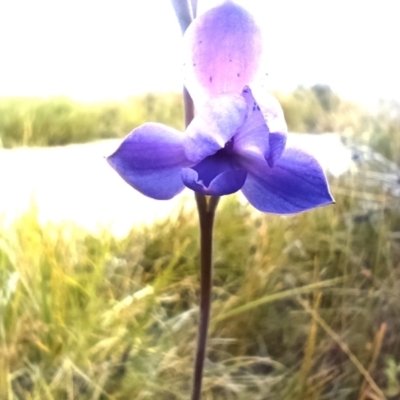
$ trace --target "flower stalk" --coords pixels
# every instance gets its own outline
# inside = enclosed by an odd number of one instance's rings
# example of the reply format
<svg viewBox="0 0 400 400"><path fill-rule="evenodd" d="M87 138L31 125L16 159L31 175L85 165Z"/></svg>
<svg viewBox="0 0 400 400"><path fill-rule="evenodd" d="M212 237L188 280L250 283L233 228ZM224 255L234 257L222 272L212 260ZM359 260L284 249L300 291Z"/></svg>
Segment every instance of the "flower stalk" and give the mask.
<svg viewBox="0 0 400 400"><path fill-rule="evenodd" d="M213 229L216 209L219 201L219 197L215 196L208 197L200 193L195 193L200 225L200 256L201 278L199 319L196 354L195 358L193 379L192 396L192 400L199 400L201 396L202 381L206 351L208 330L210 318L212 282L212 253ZM185 116L185 123L186 127L190 124L194 117L194 107L193 100L185 87L183 93Z"/></svg>
<svg viewBox="0 0 400 400"><path fill-rule="evenodd" d="M212 280L212 251L213 227L216 209L219 201L219 197L212 197L207 199L204 195L196 193L196 200L198 209L200 226L200 249L201 271L200 309L198 332L197 346L194 369L193 382L192 400L199 400L201 397L201 392L204 363L206 354L207 336L209 326L211 302Z"/></svg>

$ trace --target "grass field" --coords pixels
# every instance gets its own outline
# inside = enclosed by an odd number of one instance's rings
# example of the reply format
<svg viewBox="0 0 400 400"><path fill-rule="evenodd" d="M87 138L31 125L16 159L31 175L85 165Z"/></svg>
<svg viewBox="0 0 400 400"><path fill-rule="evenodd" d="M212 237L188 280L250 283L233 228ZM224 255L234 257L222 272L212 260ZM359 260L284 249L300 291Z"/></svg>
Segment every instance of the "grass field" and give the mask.
<svg viewBox="0 0 400 400"><path fill-rule="evenodd" d="M212 319L204 384L204 399L341 400L398 399L400 395L400 213L391 207L393 200L378 191L368 193L349 176L333 183L333 191L338 204L291 217L264 215L242 205L233 197L225 199L218 212L215 239L215 262ZM117 240L105 231L95 237L71 225L40 227L33 210L15 222L12 230L0 229L0 399L189 399L199 297L198 234L196 216L183 212L178 220L161 222L150 228L134 228L127 237ZM374 211L365 211L365 204L374 205Z"/></svg>

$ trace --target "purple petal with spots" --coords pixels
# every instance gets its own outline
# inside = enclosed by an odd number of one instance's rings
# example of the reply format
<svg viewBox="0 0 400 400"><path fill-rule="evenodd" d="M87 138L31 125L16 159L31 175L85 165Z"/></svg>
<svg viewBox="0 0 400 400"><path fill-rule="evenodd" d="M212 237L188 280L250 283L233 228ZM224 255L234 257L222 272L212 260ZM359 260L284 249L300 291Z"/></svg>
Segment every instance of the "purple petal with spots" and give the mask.
<svg viewBox="0 0 400 400"><path fill-rule="evenodd" d="M252 94L251 89L246 86L242 93L243 98L246 100L247 108L247 117L245 122L235 135L234 138L234 144L233 151L239 154L249 152L253 152L267 156L269 153L270 142L269 137L269 130L262 113Z"/></svg>
<svg viewBox="0 0 400 400"><path fill-rule="evenodd" d="M203 99L223 93L230 92L240 93L245 85L252 81L258 71L262 52L262 43L260 31L251 15L241 7L230 1L225 1L223 4L208 11L194 20L187 30L184 36L184 47L186 57L184 67L184 82L196 104L200 103L199 99Z"/></svg>
<svg viewBox="0 0 400 400"><path fill-rule="evenodd" d="M256 102L259 106L271 133L279 133L286 134L288 131L286 122L284 116L283 110L278 100L272 95L262 88L251 85L251 90Z"/></svg>
<svg viewBox="0 0 400 400"><path fill-rule="evenodd" d="M215 154L218 150L222 149L235 133L243 124L246 118L247 111L246 102L242 96L238 94L233 94L229 95L225 94L216 97L209 100L200 110L186 130L185 141L184 145L187 159L195 163L199 162L208 156Z"/></svg>
<svg viewBox="0 0 400 400"><path fill-rule="evenodd" d="M244 169L240 169L235 162L233 157L221 153L208 157L192 168L184 168L182 171L182 180L186 186L195 191L208 195L219 196L231 194L241 189L246 179L247 173Z"/></svg>
<svg viewBox="0 0 400 400"><path fill-rule="evenodd" d="M192 165L186 158L183 145L184 134L176 130L160 124L154 123L146 123L131 132L124 140L116 152L107 158L108 162L127 183L143 194L151 198L163 200L170 199L182 191L184 187L181 177L181 169Z"/></svg>
<svg viewBox="0 0 400 400"><path fill-rule="evenodd" d="M268 126L270 134L269 137L269 151L265 153L265 157L270 167L273 167L282 154L285 148L287 137L287 126L282 108L278 100L274 96L267 92L262 88L257 88L252 85L252 93L256 102L259 106L263 115L265 121Z"/></svg>
<svg viewBox="0 0 400 400"><path fill-rule="evenodd" d="M320 165L314 158L303 151L298 149L287 148L276 164L274 168L270 168L266 160L261 157L253 157L242 160L242 164L248 172L247 178L242 190L244 194L252 205L260 211L277 214L290 214L308 210L316 207L330 204L334 202L329 190L325 175Z"/></svg>

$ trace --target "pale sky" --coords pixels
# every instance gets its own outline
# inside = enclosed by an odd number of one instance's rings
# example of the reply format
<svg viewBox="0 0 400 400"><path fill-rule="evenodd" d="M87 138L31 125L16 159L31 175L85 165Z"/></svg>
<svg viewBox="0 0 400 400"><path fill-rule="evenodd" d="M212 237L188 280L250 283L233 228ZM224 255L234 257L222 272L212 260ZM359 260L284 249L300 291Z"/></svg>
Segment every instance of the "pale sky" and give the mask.
<svg viewBox="0 0 400 400"><path fill-rule="evenodd" d="M40 96L65 95L80 100L122 99L128 96L149 91L180 91L181 83L180 30L169 0L0 0L0 96ZM371 103L381 98L400 98L400 59L399 50L400 28L400 0L236 0L254 14L265 32L269 88L288 91L300 84L308 86L318 83L326 83L345 98ZM216 0L198 0L200 12L216 4Z"/></svg>

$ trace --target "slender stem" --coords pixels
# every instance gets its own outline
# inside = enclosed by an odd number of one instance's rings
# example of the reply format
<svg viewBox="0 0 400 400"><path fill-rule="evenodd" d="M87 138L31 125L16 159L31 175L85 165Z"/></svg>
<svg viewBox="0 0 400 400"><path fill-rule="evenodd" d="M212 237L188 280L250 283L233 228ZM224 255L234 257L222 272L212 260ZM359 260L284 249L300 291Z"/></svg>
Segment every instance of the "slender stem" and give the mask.
<svg viewBox="0 0 400 400"><path fill-rule="evenodd" d="M200 317L198 331L198 338L194 370L193 383L192 400L200 400L201 394L203 371L205 357L206 353L207 335L210 317L212 281L212 244L213 226L216 209L219 201L219 197L210 197L209 199L204 195L199 193L195 193L199 217L200 227L200 234L201 284L200 307ZM184 7L180 0L172 0L183 34L190 22L188 7ZM194 103L185 86L183 92L185 119L185 126L188 127L194 117ZM197 0L191 0L192 19L196 17L197 5ZM186 6L190 5L187 2Z"/></svg>
<svg viewBox="0 0 400 400"><path fill-rule="evenodd" d="M203 371L206 352L207 335L210 317L212 278L212 243L213 227L215 212L219 201L219 197L212 197L207 200L206 196L197 192L195 195L197 204L200 226L200 244L201 274L200 307L200 313L196 355L194 369L193 381L192 400L200 400L201 394ZM183 94L184 101L185 119L186 128L194 118L194 107L193 100L185 87Z"/></svg>
<svg viewBox="0 0 400 400"><path fill-rule="evenodd" d="M219 198L213 196L208 202L204 195L196 193L196 198L198 209L200 225L200 233L201 237L200 244L201 248L200 252L201 264L201 287L200 310L200 315L198 331L198 337L194 371L193 383L192 400L199 400L201 397L201 391L204 363L206 352L207 334L209 325L211 301L212 277L212 241L214 217Z"/></svg>

